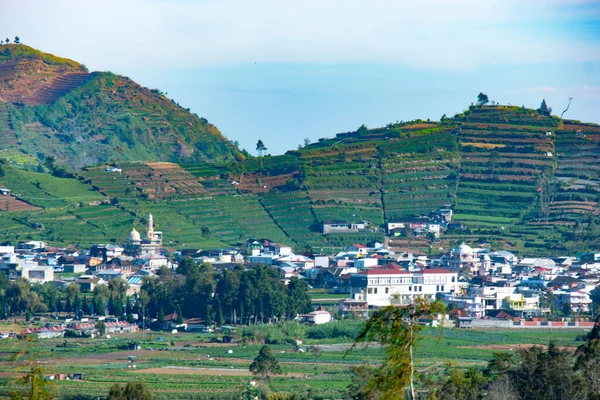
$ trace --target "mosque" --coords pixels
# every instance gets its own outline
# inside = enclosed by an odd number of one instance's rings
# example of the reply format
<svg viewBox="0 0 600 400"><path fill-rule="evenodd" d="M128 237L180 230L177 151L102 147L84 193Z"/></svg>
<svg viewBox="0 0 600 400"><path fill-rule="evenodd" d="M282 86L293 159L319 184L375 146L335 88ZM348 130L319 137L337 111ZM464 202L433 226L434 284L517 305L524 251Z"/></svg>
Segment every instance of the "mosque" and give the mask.
<svg viewBox="0 0 600 400"><path fill-rule="evenodd" d="M159 253L159 249L162 245L162 240L163 236L161 231L155 231L153 224L153 216L149 213L147 232L141 235L135 228L130 232L125 248L125 253L131 256L140 256L157 254Z"/></svg>

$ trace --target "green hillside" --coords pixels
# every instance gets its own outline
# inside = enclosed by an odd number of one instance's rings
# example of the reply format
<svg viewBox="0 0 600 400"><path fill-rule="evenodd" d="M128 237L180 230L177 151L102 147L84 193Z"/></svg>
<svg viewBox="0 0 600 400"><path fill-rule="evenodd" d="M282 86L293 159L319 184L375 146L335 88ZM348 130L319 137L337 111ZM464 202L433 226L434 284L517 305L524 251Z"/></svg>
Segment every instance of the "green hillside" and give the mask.
<svg viewBox="0 0 600 400"><path fill-rule="evenodd" d="M76 179L58 178L42 171L47 170L36 157L21 156L23 163L4 161L0 187L10 188L16 196L0 206L0 234L3 240L43 239L54 244L122 243L133 225L143 230L148 212L154 215L157 228L163 230L165 243L174 248L202 248L235 246L249 238L268 238L295 246L298 250L334 253L353 243L384 240L385 223L393 219L414 217L446 207L454 208L454 220L463 223L464 229L446 233L435 245L427 239L393 238L394 246L435 253L459 242L486 242L524 254L553 254L596 249L600 244L600 126L540 115L536 110L509 106L472 106L462 113L439 122L417 120L339 134L280 156L259 158L238 154L235 160L209 163L121 162L121 171L109 172L105 163L77 170ZM321 222L328 220L368 221L368 230L352 233L322 234ZM6 121L0 108L0 126L6 126L4 132L16 132L13 114ZM21 115L27 107L21 107L14 115Z"/></svg>
<svg viewBox="0 0 600 400"><path fill-rule="evenodd" d="M162 92L142 87L128 78L107 72L88 72L84 66L73 61L46 54L24 45L6 45L0 47L0 98L4 100L0 105L0 156L30 167L47 156L53 156L61 164L76 168L102 163L115 163L133 161L211 162L233 160L238 152L237 148L221 134L216 127L164 96Z"/></svg>

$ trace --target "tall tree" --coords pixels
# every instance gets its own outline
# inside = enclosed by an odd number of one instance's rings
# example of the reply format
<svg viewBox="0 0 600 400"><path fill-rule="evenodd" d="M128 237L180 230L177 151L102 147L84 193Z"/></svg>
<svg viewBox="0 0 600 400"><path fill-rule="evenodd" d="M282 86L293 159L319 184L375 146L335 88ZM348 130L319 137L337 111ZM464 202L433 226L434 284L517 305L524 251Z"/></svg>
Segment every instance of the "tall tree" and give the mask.
<svg viewBox="0 0 600 400"><path fill-rule="evenodd" d="M414 348L421 338L420 331L422 327L418 322L420 318L445 313L445 305L439 300L430 302L422 298L416 298L412 304L402 307L391 305L376 311L366 324L352 348L355 348L358 342L378 342L384 346L386 355L382 368L375 375L365 390L368 393L372 391L382 393L383 398L400 400L404 398L404 390L410 386L409 399L416 400L416 395L414 385L415 366L414 353Z"/></svg>
<svg viewBox="0 0 600 400"><path fill-rule="evenodd" d="M20 38L17 36L15 36L14 43L16 44L20 44Z"/></svg>
<svg viewBox="0 0 600 400"><path fill-rule="evenodd" d="M478 106L482 106L489 103L489 100L488 95L481 92L480 92L478 96L477 101Z"/></svg>
<svg viewBox="0 0 600 400"><path fill-rule="evenodd" d="M260 350L258 355L253 361L249 367L250 372L251 372L255 375L260 375L263 379L268 377L269 374L274 375L278 375L282 373L281 368L277 360L273 355L268 345L264 345Z"/></svg>
<svg viewBox="0 0 600 400"><path fill-rule="evenodd" d="M267 149L262 140L259 139L256 146L256 151L257 149L258 154L261 158L261 171L263 168L263 163L264 153Z"/></svg>
<svg viewBox="0 0 600 400"><path fill-rule="evenodd" d="M547 106L545 99L544 98L540 106L537 110L538 113L545 116L550 116L552 112L552 108Z"/></svg>

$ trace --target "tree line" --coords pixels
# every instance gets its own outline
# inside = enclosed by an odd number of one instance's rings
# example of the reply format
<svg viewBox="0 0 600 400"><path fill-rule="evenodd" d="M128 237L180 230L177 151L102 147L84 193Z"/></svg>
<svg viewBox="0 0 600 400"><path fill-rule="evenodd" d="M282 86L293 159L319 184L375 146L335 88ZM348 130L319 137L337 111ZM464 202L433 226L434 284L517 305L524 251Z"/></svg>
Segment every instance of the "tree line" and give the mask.
<svg viewBox="0 0 600 400"><path fill-rule="evenodd" d="M165 267L159 270L156 277L145 277L139 295L127 296L129 284L121 278L111 279L107 285L97 285L91 293L82 292L79 284L73 282L64 287L57 287L52 282L31 285L26 279L19 278L10 283L5 274L0 274L0 319L24 316L27 320L35 313L70 313L77 317L85 315L112 315L120 318L124 316L132 323L134 314L149 320L156 319L163 323L166 314L176 313L180 323L186 318L199 318L222 325L227 322L245 324L270 322L293 319L299 314L312 311L312 305L308 292L308 284L294 277L286 285L281 281L278 269L268 266L258 266L248 269L238 266L231 270L225 270L219 275L210 263L198 264L189 258L182 261L176 272Z"/></svg>
<svg viewBox="0 0 600 400"><path fill-rule="evenodd" d="M238 266L231 270L226 269L218 275L210 263L197 264L191 259L183 259L175 274L166 268L160 269L158 279L145 279L139 299L140 307L144 307L150 315L157 315L160 321L166 313L177 313L179 317L192 318L200 318L206 321L215 321L221 325L226 322L246 324L271 322L294 318L299 314L312 311L312 306L308 291L308 286L305 282L293 277L286 286L281 280L278 269L268 266L257 266L250 269Z"/></svg>

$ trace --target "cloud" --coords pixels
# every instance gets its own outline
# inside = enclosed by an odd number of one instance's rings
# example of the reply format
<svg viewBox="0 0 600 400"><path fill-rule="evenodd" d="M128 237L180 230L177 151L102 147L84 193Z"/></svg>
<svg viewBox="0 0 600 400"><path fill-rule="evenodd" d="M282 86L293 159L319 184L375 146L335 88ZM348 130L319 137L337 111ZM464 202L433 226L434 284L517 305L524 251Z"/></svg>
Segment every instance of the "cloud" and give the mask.
<svg viewBox="0 0 600 400"><path fill-rule="evenodd" d="M555 61L558 53L562 59L579 62L600 60L600 46L598 41L572 36L565 32L552 32L552 23L560 20L582 8L581 0L532 0L525 2L514 0L424 0L414 1L380 0L307 0L292 2L277 0L105 0L101 2L74 0L4 0L0 14L0 25L6 33L13 31L21 36L25 43L77 59L96 69L111 69L118 65L128 68L155 67L213 67L257 62L272 63L334 64L338 63L387 64L419 69L442 70L467 70L490 64L522 64ZM549 30L555 37L548 39Z"/></svg>

